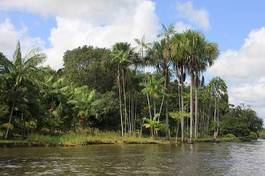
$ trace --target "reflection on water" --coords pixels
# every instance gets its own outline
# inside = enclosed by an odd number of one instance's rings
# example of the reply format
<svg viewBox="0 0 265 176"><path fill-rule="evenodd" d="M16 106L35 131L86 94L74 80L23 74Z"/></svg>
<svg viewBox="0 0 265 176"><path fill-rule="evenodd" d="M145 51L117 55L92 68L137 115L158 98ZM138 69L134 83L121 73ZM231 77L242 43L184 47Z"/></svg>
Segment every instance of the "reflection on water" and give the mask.
<svg viewBox="0 0 265 176"><path fill-rule="evenodd" d="M174 145L95 145L83 147L63 148L22 148L0 149L0 175L91 175L193 175L229 175L248 176L265 175L265 141L258 141L251 143L220 143L216 144L210 143L203 143L190 145L186 144L176 146Z"/></svg>

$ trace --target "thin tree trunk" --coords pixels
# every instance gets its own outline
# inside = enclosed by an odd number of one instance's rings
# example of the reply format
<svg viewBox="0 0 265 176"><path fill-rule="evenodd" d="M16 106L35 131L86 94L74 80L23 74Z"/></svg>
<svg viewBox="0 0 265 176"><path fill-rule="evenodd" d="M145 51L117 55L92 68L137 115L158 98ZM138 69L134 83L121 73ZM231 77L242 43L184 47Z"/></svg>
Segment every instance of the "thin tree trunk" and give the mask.
<svg viewBox="0 0 265 176"><path fill-rule="evenodd" d="M176 126L177 124L176 131L176 143L178 141L178 137L179 125L179 121L177 120Z"/></svg>
<svg viewBox="0 0 265 176"><path fill-rule="evenodd" d="M168 109L168 97L165 97L165 111L166 121L166 125L167 137L169 140L170 136L169 124ZM168 91L168 73L167 62L165 58L164 60L164 76L165 80L164 85L165 92L167 95Z"/></svg>
<svg viewBox="0 0 265 176"><path fill-rule="evenodd" d="M190 142L192 142L193 132L193 85L194 77L193 73L191 73L191 77L190 90Z"/></svg>
<svg viewBox="0 0 265 176"><path fill-rule="evenodd" d="M123 124L123 120L122 105L121 89L120 74L120 68L118 65L118 73L117 80L118 84L119 96L119 102L120 112L120 116L121 130L121 134L123 138L123 131L124 133Z"/></svg>
<svg viewBox="0 0 265 176"><path fill-rule="evenodd" d="M13 101L12 104L10 115L9 118L8 125L5 135L5 139L7 139L9 132L10 127L9 129L9 127L11 123L14 110L15 104Z"/></svg>
<svg viewBox="0 0 265 176"><path fill-rule="evenodd" d="M134 114L134 125L133 126L135 131L136 127L136 123L137 113L137 100L135 100L135 102L134 109L135 107Z"/></svg>
<svg viewBox="0 0 265 176"><path fill-rule="evenodd" d="M124 102L124 112L125 116L124 114L125 120L125 134L126 132L127 122L128 118L127 109L126 96L125 81L125 73L123 68L122 70L122 74L123 80L122 78L123 88Z"/></svg>
<svg viewBox="0 0 265 176"><path fill-rule="evenodd" d="M199 88L195 87L195 139L199 138L198 137L198 89Z"/></svg>
<svg viewBox="0 0 265 176"><path fill-rule="evenodd" d="M156 103L154 99L153 101L153 107L154 105L153 109L154 117L156 116Z"/></svg>
<svg viewBox="0 0 265 176"><path fill-rule="evenodd" d="M180 90L181 104L181 112L184 112L184 104L183 89L184 85L183 84L184 80L183 79L183 74L184 76L183 71L183 65L181 68L181 77L180 81L181 83ZM181 140L183 143L184 139L184 118L181 118Z"/></svg>
<svg viewBox="0 0 265 176"><path fill-rule="evenodd" d="M133 127L134 113L134 99L135 98L131 97L131 111L130 115L131 113L130 118L130 131L133 132Z"/></svg>
<svg viewBox="0 0 265 176"><path fill-rule="evenodd" d="M163 94L162 100L160 105L159 112L158 123L160 121L160 117L162 112L162 110L164 103L165 96Z"/></svg>
<svg viewBox="0 0 265 176"><path fill-rule="evenodd" d="M130 136L131 134L131 93L129 90L128 104L128 130Z"/></svg>
<svg viewBox="0 0 265 176"><path fill-rule="evenodd" d="M217 106L216 97L215 99L215 103L214 108L215 106L214 111L214 138L216 141L217 133L217 129L216 131L217 126L216 121L217 110Z"/></svg>
<svg viewBox="0 0 265 176"><path fill-rule="evenodd" d="M150 98L148 94L147 95L147 99L149 112L149 119L152 119L152 114L151 109Z"/></svg>

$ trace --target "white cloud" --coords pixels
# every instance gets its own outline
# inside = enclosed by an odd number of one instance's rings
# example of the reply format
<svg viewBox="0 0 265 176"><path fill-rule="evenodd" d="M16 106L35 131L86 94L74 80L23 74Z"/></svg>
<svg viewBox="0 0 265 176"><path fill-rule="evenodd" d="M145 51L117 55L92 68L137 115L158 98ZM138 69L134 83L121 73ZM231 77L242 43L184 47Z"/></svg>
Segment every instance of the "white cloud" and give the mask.
<svg viewBox="0 0 265 176"><path fill-rule="evenodd" d="M233 77L233 80L238 81L244 82L259 78L265 76L265 71L264 67L265 63L265 28L255 30L251 31L246 40L244 44L240 49L236 51L230 50L224 52L217 61L214 66L210 68L210 71L218 75L229 78L229 77Z"/></svg>
<svg viewBox="0 0 265 176"><path fill-rule="evenodd" d="M132 42L135 38L139 38L145 35L147 41L153 41L159 32L160 26L158 18L155 13L155 3L150 0L100 0L80 0L76 1L70 0L59 1L49 0L2 0L0 3L0 8L7 10L13 9L35 13L46 16L56 16L56 26L52 28L49 39L51 48L47 48L46 51L48 56L47 63L56 69L62 67L63 61L63 53L67 50L84 45L92 45L102 47L111 47L115 42L119 42L123 41Z"/></svg>
<svg viewBox="0 0 265 176"><path fill-rule="evenodd" d="M27 28L25 27L19 30L16 30L14 26L10 21L9 19L5 19L4 21L0 22L0 46L1 52L3 52L8 58L12 58L13 53L15 49L17 41L20 40L23 54L24 54L33 48L43 48L44 44L44 42L39 38L34 38L30 37L27 33Z"/></svg>
<svg viewBox="0 0 265 176"><path fill-rule="evenodd" d="M133 14L135 9L133 8L142 1L143 0L82 0L62 0L64 1L56 0L0 0L0 9L5 10L15 10L31 12L45 16L58 16L70 18L85 18L91 22L92 21L96 22L101 21L102 24L111 21L121 18L124 13L125 12L129 14ZM127 8L131 6L132 8Z"/></svg>
<svg viewBox="0 0 265 176"><path fill-rule="evenodd" d="M213 66L209 70L210 75L217 75L222 77L230 83L230 87L229 91L230 97L230 102L236 104L242 103L253 106L257 111L259 115L265 118L265 82L265 68L264 70L265 62L265 27L257 29L250 32L243 45L239 50L228 50L221 54L219 58Z"/></svg>
<svg viewBox="0 0 265 176"><path fill-rule="evenodd" d="M178 2L177 1L177 6L176 6L178 14L183 17L187 19L191 22L194 23L205 30L206 30L210 28L210 24L209 20L208 13L205 9L198 9L194 8L194 7L191 1L187 1L189 2L182 2L184 3Z"/></svg>
<svg viewBox="0 0 265 176"><path fill-rule="evenodd" d="M177 21L179 22L176 22L175 26L175 30L177 33L181 33L186 31L187 30L192 28L191 25L183 23L182 21Z"/></svg>

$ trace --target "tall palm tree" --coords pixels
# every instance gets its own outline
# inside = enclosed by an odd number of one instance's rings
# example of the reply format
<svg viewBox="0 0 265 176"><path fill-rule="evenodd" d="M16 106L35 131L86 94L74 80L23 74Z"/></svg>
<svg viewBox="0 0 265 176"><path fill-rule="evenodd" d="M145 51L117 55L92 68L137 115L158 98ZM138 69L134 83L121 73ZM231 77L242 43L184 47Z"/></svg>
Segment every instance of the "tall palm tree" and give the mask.
<svg viewBox="0 0 265 176"><path fill-rule="evenodd" d="M204 36L200 33L195 31L189 30L184 33L185 37L185 46L186 60L188 68L188 71L191 79L190 80L190 141L192 141L193 133L193 127L194 105L194 90L195 92L195 98L197 102L197 88L194 89L198 83L200 73L206 69L209 65L211 65L218 55L218 51L217 46L216 44L207 42ZM197 138L198 113L198 103L195 103L195 138Z"/></svg>
<svg viewBox="0 0 265 176"><path fill-rule="evenodd" d="M184 110L184 96L183 94L184 84L186 76L186 72L187 68L186 67L185 47L184 42L185 44L185 36L182 34L175 34L172 38L172 62L173 60L176 76L177 80L178 78L179 88L179 98L180 110L183 114ZM183 143L184 139L184 118L181 118L181 140Z"/></svg>
<svg viewBox="0 0 265 176"><path fill-rule="evenodd" d="M146 50L150 47L151 43L147 42L146 42L144 34L141 39L136 39L138 38L134 39L134 40L138 46L138 50L139 50L138 52L140 53L142 61L143 61L144 57L145 51Z"/></svg>
<svg viewBox="0 0 265 176"><path fill-rule="evenodd" d="M167 26L163 24L162 25L163 32L157 36L159 37L163 37L162 42L163 40L164 45L163 56L164 54L163 61L163 67L162 65L164 78L164 87L166 95L168 93L169 81L169 60L171 59L172 55L172 48L171 37L175 34L175 30L173 25L171 24ZM168 103L168 99L166 96L165 101L165 111L166 121L167 137L170 138L169 121Z"/></svg>
<svg viewBox="0 0 265 176"><path fill-rule="evenodd" d="M168 82L167 80L169 79L168 72L168 59L166 55L167 54L166 49L166 41L167 40L163 39L160 41L154 42L151 48L148 50L146 60L147 58L147 62L145 62L149 65L155 66L158 72L162 73L162 74L164 78L163 83L164 93L162 98L161 107L160 109L165 108L166 114L165 112L166 118L166 123L167 135L169 138L169 131L167 107L168 107L165 100L166 100L166 96L168 84Z"/></svg>
<svg viewBox="0 0 265 176"><path fill-rule="evenodd" d="M157 103L163 94L164 94L163 85L164 80L163 79L162 80L160 75L147 75L147 80L142 83L143 88L141 92L145 95L146 95L147 99L148 106L149 112L149 119L145 118L145 121L149 123L147 123L148 125L146 126L145 124L145 127L150 127L151 131L151 135L153 136L153 132L156 132L155 127L157 124L159 127L160 121L160 116L162 109L162 105L163 101L161 101L159 111L157 111ZM153 109L153 114L152 111L152 107Z"/></svg>
<svg viewBox="0 0 265 176"><path fill-rule="evenodd" d="M127 108L126 91L126 70L131 63L130 59L132 58L134 54L132 48L131 50L130 44L121 42L122 43L116 43L113 47L112 55L114 60L117 64L118 67L117 72L117 81L119 92L120 115L121 127L121 131L122 137L125 131L126 133L126 122L128 118ZM124 116L124 122L123 124L122 101L122 96L123 96Z"/></svg>
<svg viewBox="0 0 265 176"><path fill-rule="evenodd" d="M213 136L215 140L217 136L218 136L220 124L219 123L220 119L219 114L221 113L218 113L220 104L222 100L227 101L227 87L225 81L218 77L216 77L212 79L209 84L209 87L211 95L214 100L214 134Z"/></svg>
<svg viewBox="0 0 265 176"><path fill-rule="evenodd" d="M9 124L11 124L14 111L14 110L17 105L17 99L18 95L20 92L24 83L27 82L31 82L32 84L36 84L34 74L38 68L37 66L44 61L45 57L44 53L39 53L38 50L34 49L29 52L25 57L22 57L20 45L18 41L16 48L12 61L2 57L0 59L0 64L1 72L0 76L6 81L9 86L8 93L8 100L10 104L10 111L8 123ZM8 137L9 129L9 125L6 130L5 137L6 138Z"/></svg>
<svg viewBox="0 0 265 176"><path fill-rule="evenodd" d="M197 67L195 73L195 96L195 138L199 137L198 136L198 89L200 85L204 82L204 79L203 72L206 71L207 67L211 66L213 64L217 57L219 52L218 53L218 48L217 44L208 42L204 39L205 41L203 42L199 52L200 52L200 55L198 60ZM201 81L200 79L201 76Z"/></svg>

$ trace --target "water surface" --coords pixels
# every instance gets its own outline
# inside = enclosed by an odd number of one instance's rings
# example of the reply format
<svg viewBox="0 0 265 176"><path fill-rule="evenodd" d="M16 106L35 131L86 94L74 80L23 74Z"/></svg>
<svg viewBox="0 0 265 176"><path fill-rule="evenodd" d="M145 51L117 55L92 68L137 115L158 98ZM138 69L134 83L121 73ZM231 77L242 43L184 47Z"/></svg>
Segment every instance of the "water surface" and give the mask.
<svg viewBox="0 0 265 176"><path fill-rule="evenodd" d="M194 176L201 175L217 176L221 175L242 176L261 176L265 175L265 141L259 140L260 141L249 143L204 143L189 145L190 144L176 145L99 145L94 145L82 147L63 148L59 147L51 148L18 148L0 149L0 175L81 175L160 175L190 175Z"/></svg>

